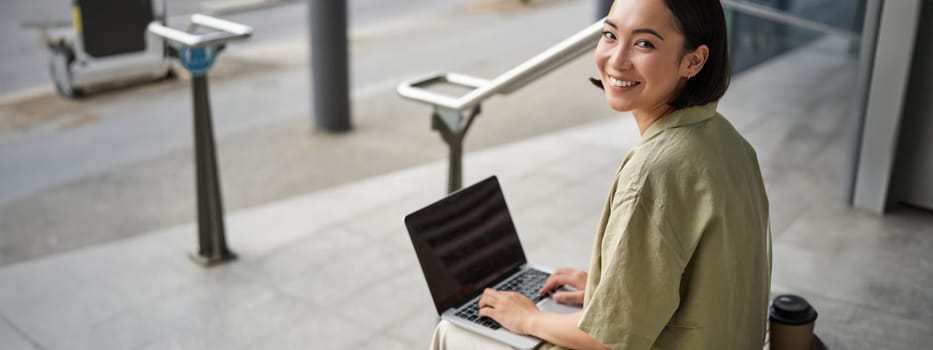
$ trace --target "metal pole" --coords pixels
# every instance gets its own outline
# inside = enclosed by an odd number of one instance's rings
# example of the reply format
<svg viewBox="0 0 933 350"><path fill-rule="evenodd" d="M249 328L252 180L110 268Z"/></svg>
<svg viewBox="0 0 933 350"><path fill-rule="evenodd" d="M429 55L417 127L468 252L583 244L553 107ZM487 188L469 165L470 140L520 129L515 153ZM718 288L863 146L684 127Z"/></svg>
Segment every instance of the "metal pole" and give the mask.
<svg viewBox="0 0 933 350"><path fill-rule="evenodd" d="M176 56L181 64L192 75L192 98L195 147L195 152L198 229L198 252L190 255L192 260L206 267L235 259L236 255L228 249L225 236L221 190L217 165L215 144L211 116L207 74L227 42L246 39L252 35L252 28L244 25L200 14L195 14L191 16L188 32L177 30L156 22L151 22L147 27L147 32L165 39L172 44L165 46L171 56ZM195 34L199 28L213 30L204 34Z"/></svg>
<svg viewBox="0 0 933 350"><path fill-rule="evenodd" d="M191 258L202 265L209 266L237 258L227 247L224 227L220 185L217 164L209 101L207 75L193 75L192 82L194 113L195 154L198 216L199 248L197 255Z"/></svg>
<svg viewBox="0 0 933 350"><path fill-rule="evenodd" d="M437 130L442 138L448 145L449 149L448 179L447 194L451 193L461 188L462 184L462 144L465 131L461 126L461 114L456 112L436 110L432 115L432 129Z"/></svg>
<svg viewBox="0 0 933 350"><path fill-rule="evenodd" d="M334 132L351 131L349 95L349 81L347 38L347 7L346 0L309 0L309 21L312 70L313 109L315 125L319 128Z"/></svg>
<svg viewBox="0 0 933 350"><path fill-rule="evenodd" d="M449 143L449 154L448 193L452 193L462 188L462 144L463 140L461 136L454 142Z"/></svg>

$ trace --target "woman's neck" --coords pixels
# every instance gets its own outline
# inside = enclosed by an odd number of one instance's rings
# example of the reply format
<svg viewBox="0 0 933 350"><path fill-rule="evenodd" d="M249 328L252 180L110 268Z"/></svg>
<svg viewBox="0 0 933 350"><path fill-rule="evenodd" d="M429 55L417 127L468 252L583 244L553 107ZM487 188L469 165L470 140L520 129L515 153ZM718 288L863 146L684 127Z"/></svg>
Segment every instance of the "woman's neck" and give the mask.
<svg viewBox="0 0 933 350"><path fill-rule="evenodd" d="M675 110L675 109L666 103L650 110L633 110L632 113L638 126L641 135L643 136L648 128L661 118Z"/></svg>

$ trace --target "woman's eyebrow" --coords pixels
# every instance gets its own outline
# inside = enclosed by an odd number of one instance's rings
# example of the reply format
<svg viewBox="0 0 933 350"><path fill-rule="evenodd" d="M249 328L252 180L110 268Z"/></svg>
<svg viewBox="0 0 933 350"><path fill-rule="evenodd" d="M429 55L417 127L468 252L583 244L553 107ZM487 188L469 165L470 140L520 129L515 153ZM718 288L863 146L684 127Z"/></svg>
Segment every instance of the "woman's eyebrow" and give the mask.
<svg viewBox="0 0 933 350"><path fill-rule="evenodd" d="M658 32L652 29L648 28L640 28L632 30L632 33L636 34L640 34L640 33L653 35L657 37L663 41L665 39ZM607 18L604 22L604 23L618 30L618 26L608 19Z"/></svg>
<svg viewBox="0 0 933 350"><path fill-rule="evenodd" d="M658 32L652 29L648 28L639 28L634 30L631 32L637 34L641 33L654 35L663 41L665 39Z"/></svg>

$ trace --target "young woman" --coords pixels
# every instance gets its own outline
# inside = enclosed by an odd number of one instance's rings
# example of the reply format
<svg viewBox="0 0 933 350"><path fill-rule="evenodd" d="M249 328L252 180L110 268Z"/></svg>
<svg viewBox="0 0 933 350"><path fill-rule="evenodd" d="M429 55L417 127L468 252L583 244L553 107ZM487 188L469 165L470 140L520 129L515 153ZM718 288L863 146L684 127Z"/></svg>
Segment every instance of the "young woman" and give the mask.
<svg viewBox="0 0 933 350"><path fill-rule="evenodd" d="M641 143L627 154L613 182L598 231L589 272L559 269L547 280L544 291L565 283L583 292L555 294L557 301L583 302L582 312L566 315L540 312L530 300L516 293L486 290L480 301L480 315L492 318L513 332L532 335L547 341L541 348L607 349L762 349L766 328L771 268L771 254L767 199L755 151L715 108L728 85L730 76L724 14L719 0L616 0L611 9L594 56L601 77L593 82L603 88L608 104L616 111L631 111L641 133ZM505 346L443 322L436 329L433 347L444 349L497 349Z"/></svg>

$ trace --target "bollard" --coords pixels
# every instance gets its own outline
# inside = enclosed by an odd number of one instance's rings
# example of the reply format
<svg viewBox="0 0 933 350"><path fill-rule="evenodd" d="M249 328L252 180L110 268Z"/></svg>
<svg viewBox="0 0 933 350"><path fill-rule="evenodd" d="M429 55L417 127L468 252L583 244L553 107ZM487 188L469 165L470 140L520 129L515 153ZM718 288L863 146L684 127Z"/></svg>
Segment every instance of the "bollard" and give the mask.
<svg viewBox="0 0 933 350"><path fill-rule="evenodd" d="M215 32L198 35L173 29L155 22L150 23L148 30L154 34L163 37L172 45L182 66L192 74L192 87L197 195L198 239L199 247L197 253L190 256L196 263L206 267L233 260L237 257L227 246L224 226L220 184L216 156L216 149L212 126L207 75L217 56L227 42L248 38L252 33L252 28L235 23L203 15L196 14L191 17L190 32L202 27L215 30Z"/></svg>
<svg viewBox="0 0 933 350"><path fill-rule="evenodd" d="M347 35L347 7L346 0L308 0L309 14L310 41L312 69L313 110L315 125L319 128L333 132L346 132L352 129L350 118L349 87Z"/></svg>
<svg viewBox="0 0 933 350"><path fill-rule="evenodd" d="M207 74L194 75L192 71L192 95L194 110L194 127L198 218L199 248L196 254L191 255L192 259L203 266L210 266L235 259L235 254L230 251L226 243L221 190L216 157L216 147L213 132L210 107ZM186 69L189 67L183 63Z"/></svg>

